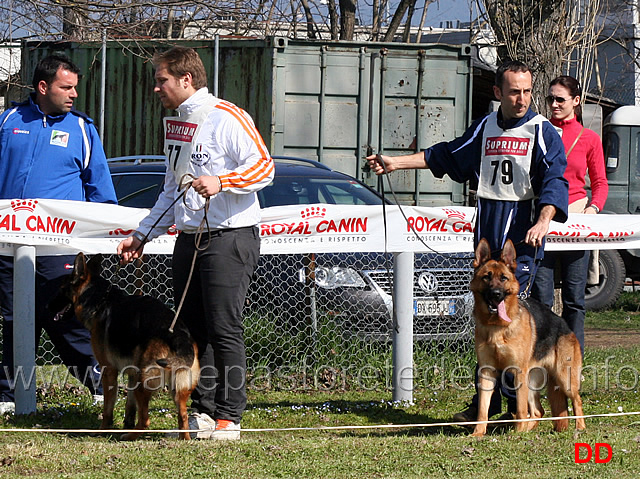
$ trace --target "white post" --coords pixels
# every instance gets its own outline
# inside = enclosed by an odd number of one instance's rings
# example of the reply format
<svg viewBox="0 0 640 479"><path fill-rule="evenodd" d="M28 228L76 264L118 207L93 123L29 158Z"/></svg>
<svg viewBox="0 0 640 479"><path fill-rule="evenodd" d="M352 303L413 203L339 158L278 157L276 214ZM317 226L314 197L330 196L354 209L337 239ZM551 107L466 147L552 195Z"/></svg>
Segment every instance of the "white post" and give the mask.
<svg viewBox="0 0 640 479"><path fill-rule="evenodd" d="M402 401L413 403L413 389L414 385L413 378L413 288L414 266L414 253L410 252L394 253L393 315L393 350L392 354L393 368L392 384L393 388L393 401Z"/></svg>
<svg viewBox="0 0 640 479"><path fill-rule="evenodd" d="M20 245L15 247L14 254L14 286L13 290L14 312L13 316L14 370L16 414L28 414L36 412L35 355L36 351L35 336L35 279L36 247L28 245Z"/></svg>

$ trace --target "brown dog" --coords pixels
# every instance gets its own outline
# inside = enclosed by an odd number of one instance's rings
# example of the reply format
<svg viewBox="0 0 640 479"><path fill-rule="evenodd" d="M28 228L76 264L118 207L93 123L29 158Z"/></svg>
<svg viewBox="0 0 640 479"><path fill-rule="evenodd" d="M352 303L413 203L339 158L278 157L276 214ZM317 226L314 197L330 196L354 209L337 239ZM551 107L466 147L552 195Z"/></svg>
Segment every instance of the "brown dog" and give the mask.
<svg viewBox="0 0 640 479"><path fill-rule="evenodd" d="M131 296L114 286L101 276L101 255L95 255L88 263L82 252L75 259L73 271L62 287L60 293L49 305L50 309L68 314L72 311L91 333L91 341L94 354L102 369L102 379L104 395L104 405L101 429L111 429L113 422L113 412L118 390L118 376L121 371L128 376L127 397L125 409L124 428L133 429L137 409L138 413L137 430L149 427L149 402L153 393L168 386L178 409L178 425L181 439L190 439L187 409L186 404L197 383L199 376L198 350L185 325L178 321L171 333L169 329L175 314L160 301L149 296ZM142 433L130 433L122 435L123 440L134 440Z"/></svg>
<svg viewBox="0 0 640 479"><path fill-rule="evenodd" d="M546 384L553 417L568 417L568 398L571 398L575 416L583 416L582 402L579 394L582 360L579 342L564 320L540 303L530 299L523 301L518 299L519 284L515 276L516 264L516 251L511 241L507 240L499 260L493 260L488 242L483 238L476 249L474 265L475 271L470 287L475 299L474 313L475 321L475 346L479 368L479 390L478 421L487 421L490 400L497 375L502 371L514 372L515 380L517 410L516 419L541 418L544 412L540 402L540 391ZM531 430L537 426L538 421L516 423L516 431ZM567 430L568 419L554 420L554 430L559 431ZM483 436L486 432L486 423L475 425L473 436ZM585 420L579 417L576 421L576 430L585 429Z"/></svg>

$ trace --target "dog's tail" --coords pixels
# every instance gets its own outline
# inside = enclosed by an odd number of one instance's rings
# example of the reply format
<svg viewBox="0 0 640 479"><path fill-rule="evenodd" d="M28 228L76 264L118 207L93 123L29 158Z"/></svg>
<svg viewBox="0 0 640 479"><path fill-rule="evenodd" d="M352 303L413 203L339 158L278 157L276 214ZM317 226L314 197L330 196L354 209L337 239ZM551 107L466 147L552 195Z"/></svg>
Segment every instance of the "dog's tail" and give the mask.
<svg viewBox="0 0 640 479"><path fill-rule="evenodd" d="M189 368L193 366L194 361L197 357L197 347L195 342L185 341L179 341L178 344L172 344L171 351L169 355L163 358L156 359L156 363L163 368L168 369L184 368L185 367Z"/></svg>
<svg viewBox="0 0 640 479"><path fill-rule="evenodd" d="M160 358L156 360L157 364L171 374L171 389L178 394L185 392L190 393L195 387L199 379L200 369L197 353L197 345L193 342L190 346L190 352L184 355L171 355L164 358Z"/></svg>

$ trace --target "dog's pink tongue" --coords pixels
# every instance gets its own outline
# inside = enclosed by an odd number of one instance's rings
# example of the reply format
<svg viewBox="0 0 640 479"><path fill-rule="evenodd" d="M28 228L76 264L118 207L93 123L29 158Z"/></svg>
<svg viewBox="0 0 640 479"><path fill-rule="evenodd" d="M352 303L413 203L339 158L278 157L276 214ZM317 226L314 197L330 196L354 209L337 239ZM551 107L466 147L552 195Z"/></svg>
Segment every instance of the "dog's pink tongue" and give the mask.
<svg viewBox="0 0 640 479"><path fill-rule="evenodd" d="M505 302L501 301L497 307L499 317L503 320L507 322L511 322L512 321L507 314L506 309Z"/></svg>

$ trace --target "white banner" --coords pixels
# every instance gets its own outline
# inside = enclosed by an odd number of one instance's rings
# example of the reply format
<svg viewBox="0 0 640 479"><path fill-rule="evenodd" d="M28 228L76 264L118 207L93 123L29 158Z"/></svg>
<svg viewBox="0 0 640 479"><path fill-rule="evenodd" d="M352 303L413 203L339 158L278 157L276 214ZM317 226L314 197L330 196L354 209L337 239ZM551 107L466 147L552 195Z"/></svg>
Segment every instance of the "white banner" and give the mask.
<svg viewBox="0 0 640 479"><path fill-rule="evenodd" d="M341 252L400 252L404 251L445 253L473 251L473 231L475 209L470 207L436 207L386 206L386 225L381 206L353 206L318 204L275 207L262 209L263 217L259 227L262 240L260 253L271 254ZM58 200L36 199L32 200L0 200L0 254L13 255L14 245L35 245L39 255L87 253L115 253L117 244L134 230L149 211L104 204ZM640 215L593 215L571 214L566 224L552 222L547 241L547 250L598 249L640 249ZM177 233L173 230L145 246L145 253L171 254Z"/></svg>

